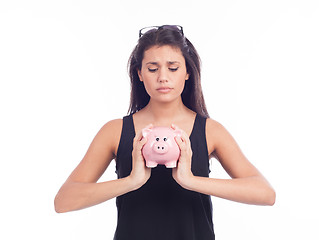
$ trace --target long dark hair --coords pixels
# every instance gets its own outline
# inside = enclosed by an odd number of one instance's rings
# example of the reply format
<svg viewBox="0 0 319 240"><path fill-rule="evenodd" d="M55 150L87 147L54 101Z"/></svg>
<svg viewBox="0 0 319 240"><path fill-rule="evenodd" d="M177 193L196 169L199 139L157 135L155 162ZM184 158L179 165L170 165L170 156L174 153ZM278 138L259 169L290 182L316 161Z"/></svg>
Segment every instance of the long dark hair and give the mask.
<svg viewBox="0 0 319 240"><path fill-rule="evenodd" d="M189 79L185 82L185 86L181 96L184 105L195 112L205 117L209 117L203 95L201 85L200 59L196 50L190 41L180 31L169 28L160 28L155 31L150 31L141 36L129 59L128 64L129 73L131 84L131 93L130 104L128 114L132 114L142 109L148 104L150 97L146 91L144 85L144 83L139 80L138 70L141 70L142 61L144 56L144 52L154 46L160 46L169 45L180 49L185 59L187 71L189 75Z"/></svg>

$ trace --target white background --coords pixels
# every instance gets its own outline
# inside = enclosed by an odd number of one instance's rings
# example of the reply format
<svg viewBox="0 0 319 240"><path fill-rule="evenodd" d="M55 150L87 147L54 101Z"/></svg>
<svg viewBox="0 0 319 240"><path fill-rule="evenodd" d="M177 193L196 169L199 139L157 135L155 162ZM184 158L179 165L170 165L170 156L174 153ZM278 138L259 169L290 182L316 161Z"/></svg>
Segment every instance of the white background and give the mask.
<svg viewBox="0 0 319 240"><path fill-rule="evenodd" d="M0 239L112 239L116 224L115 199L81 211L63 214L55 213L53 203L57 191L82 158L96 133L108 121L126 115L129 102L129 82L126 66L128 58L138 39L138 29L147 26L169 24L183 25L185 34L196 47L202 59L202 85L210 116L225 126L235 138L248 158L266 177L277 191L277 201L274 207L251 206L213 198L215 228L217 239L319 239L318 229L319 215L318 172L319 126L318 108L319 52L319 5L317 0L223 1L166 0L158 1L76 1L66 0L50 1L32 0L28 1L0 0L0 7L0 162L0 175L1 193L0 216L2 224L0 234ZM226 174L217 162L212 161L212 177L227 178ZM112 164L100 181L116 178L115 165Z"/></svg>

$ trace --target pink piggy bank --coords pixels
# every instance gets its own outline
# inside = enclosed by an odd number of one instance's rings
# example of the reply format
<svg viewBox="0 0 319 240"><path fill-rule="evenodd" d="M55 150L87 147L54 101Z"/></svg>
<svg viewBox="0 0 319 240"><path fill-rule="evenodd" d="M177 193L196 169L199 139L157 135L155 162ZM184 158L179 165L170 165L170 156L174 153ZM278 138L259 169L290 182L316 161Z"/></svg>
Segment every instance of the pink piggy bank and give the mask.
<svg viewBox="0 0 319 240"><path fill-rule="evenodd" d="M146 166L150 168L155 168L158 164L167 166L165 168L172 168L176 167L176 163L179 158L180 154L180 150L175 140L175 136L181 136L181 131L176 129L177 130L167 127L154 127L152 128L143 128L142 133L143 137L147 138L147 143L143 146L142 153L144 158L146 162Z"/></svg>

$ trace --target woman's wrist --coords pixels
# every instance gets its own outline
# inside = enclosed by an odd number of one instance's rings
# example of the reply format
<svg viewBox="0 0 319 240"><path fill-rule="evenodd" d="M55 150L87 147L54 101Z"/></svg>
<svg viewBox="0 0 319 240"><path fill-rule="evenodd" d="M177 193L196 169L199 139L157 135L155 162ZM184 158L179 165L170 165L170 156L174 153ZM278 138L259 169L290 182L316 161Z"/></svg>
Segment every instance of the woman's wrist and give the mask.
<svg viewBox="0 0 319 240"><path fill-rule="evenodd" d="M188 190L192 190L194 191L195 182L196 180L196 176L194 176L191 172L191 174L187 176L187 178L180 179L178 182L183 188Z"/></svg>
<svg viewBox="0 0 319 240"><path fill-rule="evenodd" d="M126 180L129 187L130 191L133 191L138 189L144 185L145 183L145 181L141 181L140 179L136 179L131 173L130 175L126 177Z"/></svg>

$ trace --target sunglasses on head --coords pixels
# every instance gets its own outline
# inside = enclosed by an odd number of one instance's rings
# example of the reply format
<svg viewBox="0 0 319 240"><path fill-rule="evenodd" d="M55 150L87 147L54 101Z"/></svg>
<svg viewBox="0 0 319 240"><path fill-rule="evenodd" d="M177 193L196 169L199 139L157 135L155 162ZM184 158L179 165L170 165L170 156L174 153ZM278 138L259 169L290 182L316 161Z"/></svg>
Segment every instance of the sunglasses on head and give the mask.
<svg viewBox="0 0 319 240"><path fill-rule="evenodd" d="M184 36L183 29L183 27L179 25L164 25L160 26L152 26L143 28L140 30L139 31L139 38L143 36L145 34L151 32L155 32L161 29L167 29L179 32L183 36Z"/></svg>

